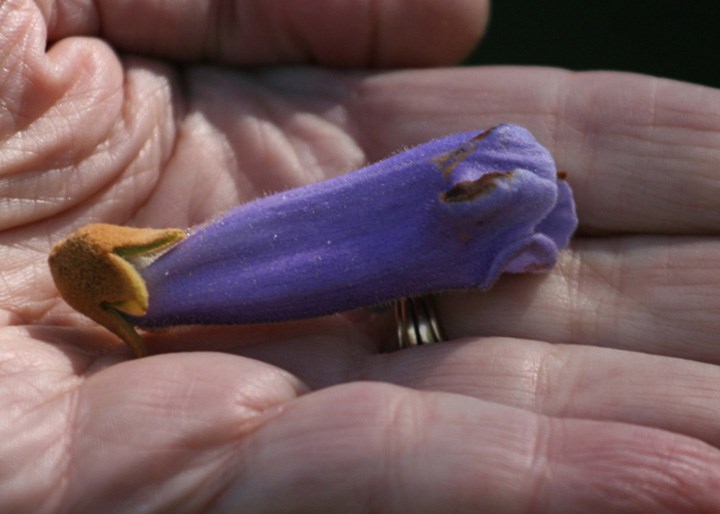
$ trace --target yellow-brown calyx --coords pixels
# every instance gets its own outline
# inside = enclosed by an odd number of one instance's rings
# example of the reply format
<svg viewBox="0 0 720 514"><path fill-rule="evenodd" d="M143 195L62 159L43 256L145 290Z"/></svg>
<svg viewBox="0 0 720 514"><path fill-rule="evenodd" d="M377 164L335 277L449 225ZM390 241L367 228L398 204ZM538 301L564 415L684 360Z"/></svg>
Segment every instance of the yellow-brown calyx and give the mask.
<svg viewBox="0 0 720 514"><path fill-rule="evenodd" d="M147 288L142 277L133 264L125 259L134 257L153 256L168 249L186 237L182 229L159 229L135 228L104 224L92 224L81 228L54 246L49 257L49 266L56 285L64 300L75 309L113 332L132 348L137 356L143 356L147 354L143 340L121 313L140 316L146 313L149 301Z"/></svg>

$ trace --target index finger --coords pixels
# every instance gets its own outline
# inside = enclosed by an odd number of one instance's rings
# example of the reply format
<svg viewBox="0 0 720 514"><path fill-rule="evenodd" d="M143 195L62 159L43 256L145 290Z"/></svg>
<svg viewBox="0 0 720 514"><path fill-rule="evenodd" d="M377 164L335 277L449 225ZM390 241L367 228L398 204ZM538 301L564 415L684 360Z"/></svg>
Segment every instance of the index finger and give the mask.
<svg viewBox="0 0 720 514"><path fill-rule="evenodd" d="M695 85L634 74L602 72L573 73L549 68L488 67L399 73L368 78L361 83L359 99L351 109L363 133L368 135L364 145L379 150L380 155L391 152L399 145L415 143L446 133L508 122L526 126L552 153L560 170L565 171L575 194L582 231L608 233L715 234L720 232L720 91Z"/></svg>

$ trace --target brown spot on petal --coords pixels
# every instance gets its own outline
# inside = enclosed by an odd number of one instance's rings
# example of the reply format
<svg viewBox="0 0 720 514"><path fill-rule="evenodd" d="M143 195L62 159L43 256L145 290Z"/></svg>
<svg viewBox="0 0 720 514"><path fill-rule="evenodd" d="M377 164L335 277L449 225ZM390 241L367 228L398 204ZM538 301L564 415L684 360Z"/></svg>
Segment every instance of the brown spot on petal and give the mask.
<svg viewBox="0 0 720 514"><path fill-rule="evenodd" d="M434 163L442 172L446 176L451 174L453 170L469 156L475 149L475 145L467 145L460 148L442 154L432 159Z"/></svg>
<svg viewBox="0 0 720 514"><path fill-rule="evenodd" d="M468 141L468 142L459 148L446 152L432 159L435 164L442 172L446 176L452 173L452 171L476 150L480 142L487 137L496 128L494 127L482 132Z"/></svg>
<svg viewBox="0 0 720 514"><path fill-rule="evenodd" d="M497 171L487 173L476 180L460 182L446 192L441 194L441 200L449 203L471 201L490 194L497 186L497 180L512 177L512 171L505 172Z"/></svg>
<svg viewBox="0 0 720 514"><path fill-rule="evenodd" d="M484 139L490 135L497 127L494 127L487 129L482 132L473 138L473 141L478 142L482 141Z"/></svg>

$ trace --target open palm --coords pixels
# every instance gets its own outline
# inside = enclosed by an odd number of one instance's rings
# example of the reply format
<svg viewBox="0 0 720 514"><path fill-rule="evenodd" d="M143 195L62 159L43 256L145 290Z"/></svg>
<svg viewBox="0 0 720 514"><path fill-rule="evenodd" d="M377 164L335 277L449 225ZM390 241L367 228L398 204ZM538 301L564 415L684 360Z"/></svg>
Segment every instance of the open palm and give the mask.
<svg viewBox="0 0 720 514"><path fill-rule="evenodd" d="M438 69L364 72L340 70L332 66L403 67L452 64L471 47L486 18L483 1L332 2L111 0L94 2L3 0L0 9L0 512L718 512L720 501L720 91L636 75L519 68ZM485 128L503 122L523 124L552 152L576 192L581 230L551 275L504 277L492 292L440 296L440 316L452 341L412 350L384 354L394 331L388 314L363 311L300 322L265 326L180 329L147 336L152 357L134 361L112 336L71 311L56 294L45 261L51 245L75 228L96 221L139 226L189 227L256 196L345 173L406 146L457 131ZM313 63L323 67L255 67L272 64Z"/></svg>

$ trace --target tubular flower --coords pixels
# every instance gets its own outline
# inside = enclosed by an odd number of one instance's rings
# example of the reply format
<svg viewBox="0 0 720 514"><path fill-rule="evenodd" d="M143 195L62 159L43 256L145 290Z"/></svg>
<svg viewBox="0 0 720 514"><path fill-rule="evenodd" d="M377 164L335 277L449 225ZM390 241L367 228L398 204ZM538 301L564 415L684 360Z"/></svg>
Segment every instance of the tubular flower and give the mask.
<svg viewBox="0 0 720 514"><path fill-rule="evenodd" d="M190 324L242 324L307 318L439 291L490 288L502 273L543 272L553 268L558 251L566 246L578 223L571 191L550 155L525 128L503 124L487 131L455 134L417 146L347 175L276 194L241 205L183 237L184 231L116 228L125 235L138 231L133 242L111 235L114 245L94 243L90 258L78 256L78 238L87 240L88 226L54 247L49 261L59 290L71 305L120 335L139 354L145 353L140 339L131 327L160 327ZM110 281L95 280L101 268L126 277L118 280L121 294L101 295L87 284L111 288ZM131 265L132 256L164 252L147 266ZM110 225L102 225L93 231L114 233Z"/></svg>

